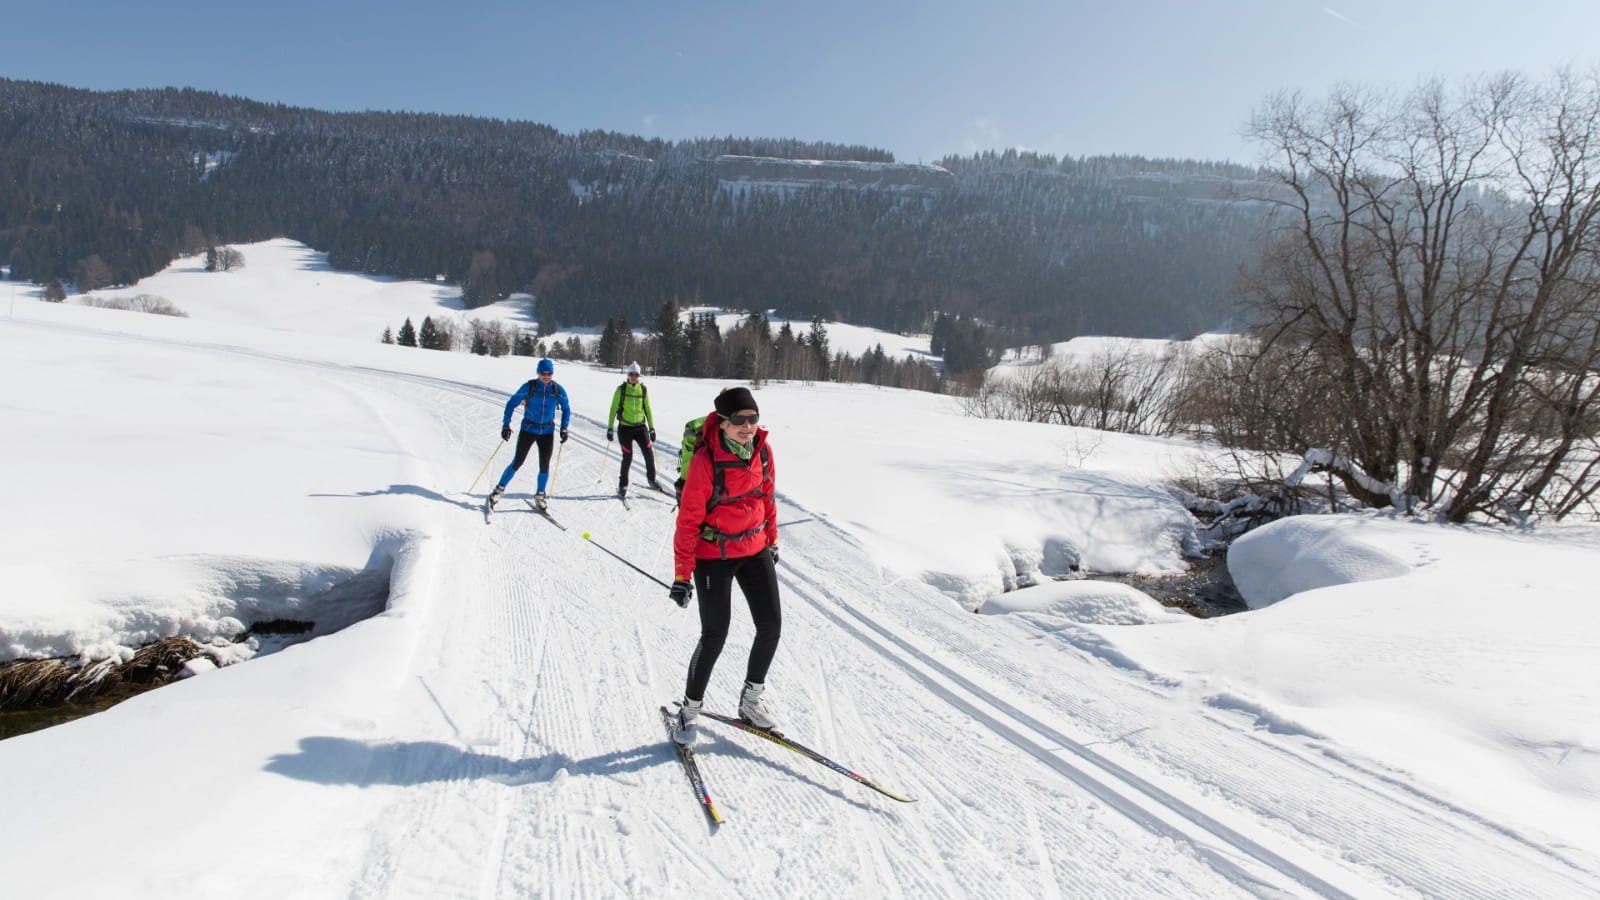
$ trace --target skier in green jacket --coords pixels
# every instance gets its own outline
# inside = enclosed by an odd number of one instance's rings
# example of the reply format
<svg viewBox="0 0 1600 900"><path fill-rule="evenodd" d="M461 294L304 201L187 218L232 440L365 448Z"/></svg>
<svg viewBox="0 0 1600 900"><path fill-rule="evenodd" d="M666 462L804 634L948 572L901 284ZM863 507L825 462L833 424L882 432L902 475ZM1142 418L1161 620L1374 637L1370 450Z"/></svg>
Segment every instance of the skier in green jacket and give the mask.
<svg viewBox="0 0 1600 900"><path fill-rule="evenodd" d="M649 487L660 491L664 490L658 485L653 447L656 436L647 388L641 381L641 369L636 361L626 368L626 381L618 386L614 392L607 418L607 442L619 438L621 451L621 470L617 492L618 498L625 498L633 459L633 446L636 442L643 451Z"/></svg>

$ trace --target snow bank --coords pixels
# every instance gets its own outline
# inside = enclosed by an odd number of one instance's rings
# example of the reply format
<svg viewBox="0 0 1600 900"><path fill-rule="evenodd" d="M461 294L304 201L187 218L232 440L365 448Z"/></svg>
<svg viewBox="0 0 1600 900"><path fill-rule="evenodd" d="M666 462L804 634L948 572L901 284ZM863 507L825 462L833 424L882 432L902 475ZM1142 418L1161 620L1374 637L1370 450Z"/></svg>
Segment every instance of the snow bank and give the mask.
<svg viewBox="0 0 1600 900"><path fill-rule="evenodd" d="M1228 569L1242 597L1251 609L1260 609L1298 593L1331 586L1396 577L1409 572L1412 567L1402 559L1363 540L1359 517L1301 516L1273 522L1236 540L1228 552Z"/></svg>
<svg viewBox="0 0 1600 900"><path fill-rule="evenodd" d="M1188 615L1181 610L1166 607L1137 589L1119 583L1081 580L1048 583L1021 589L987 600L979 611L985 614L1029 613L1054 616L1085 624L1102 625L1138 625L1171 623L1188 619Z"/></svg>

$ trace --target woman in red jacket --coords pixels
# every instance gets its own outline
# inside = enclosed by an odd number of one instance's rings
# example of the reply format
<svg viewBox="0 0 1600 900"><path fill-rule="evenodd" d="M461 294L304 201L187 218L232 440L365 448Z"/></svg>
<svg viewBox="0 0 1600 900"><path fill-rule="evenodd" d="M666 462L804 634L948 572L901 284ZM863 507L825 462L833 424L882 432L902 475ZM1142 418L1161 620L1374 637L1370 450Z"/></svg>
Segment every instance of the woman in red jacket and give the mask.
<svg viewBox="0 0 1600 900"><path fill-rule="evenodd" d="M755 632L737 715L760 728L774 729L774 723L761 704L767 673L780 639L781 615L775 566L778 555L774 464L765 429L759 428L757 404L748 388L738 387L723 391L715 400L715 413L707 416L687 471L676 522L674 545L675 574L669 596L683 608L698 588L701 636L691 661L675 739L686 745L696 740L696 722L711 675L726 639L730 624L732 584L737 581L751 612Z"/></svg>

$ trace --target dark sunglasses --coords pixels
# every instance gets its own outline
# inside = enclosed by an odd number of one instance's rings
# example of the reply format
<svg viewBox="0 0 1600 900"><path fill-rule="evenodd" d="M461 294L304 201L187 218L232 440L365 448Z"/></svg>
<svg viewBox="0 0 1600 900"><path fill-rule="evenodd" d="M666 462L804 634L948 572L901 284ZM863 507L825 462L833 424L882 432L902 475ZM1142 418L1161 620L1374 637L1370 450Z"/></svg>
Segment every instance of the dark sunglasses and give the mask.
<svg viewBox="0 0 1600 900"><path fill-rule="evenodd" d="M627 377L631 379L635 379L641 377L639 373L627 373Z"/></svg>
<svg viewBox="0 0 1600 900"><path fill-rule="evenodd" d="M724 419L731 425L753 425L757 423L759 418L759 413L747 414L749 415L737 414L728 416Z"/></svg>

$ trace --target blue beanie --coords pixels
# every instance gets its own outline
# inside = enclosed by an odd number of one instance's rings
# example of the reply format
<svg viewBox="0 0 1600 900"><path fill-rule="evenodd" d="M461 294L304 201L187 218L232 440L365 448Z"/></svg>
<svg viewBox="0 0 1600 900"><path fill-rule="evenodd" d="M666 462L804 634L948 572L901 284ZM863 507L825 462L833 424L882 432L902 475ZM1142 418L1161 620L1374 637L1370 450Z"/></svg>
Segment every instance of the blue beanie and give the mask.
<svg viewBox="0 0 1600 900"><path fill-rule="evenodd" d="M553 374L554 368L553 362L549 358L544 358L539 360L536 367L536 374L540 374L549 373Z"/></svg>

